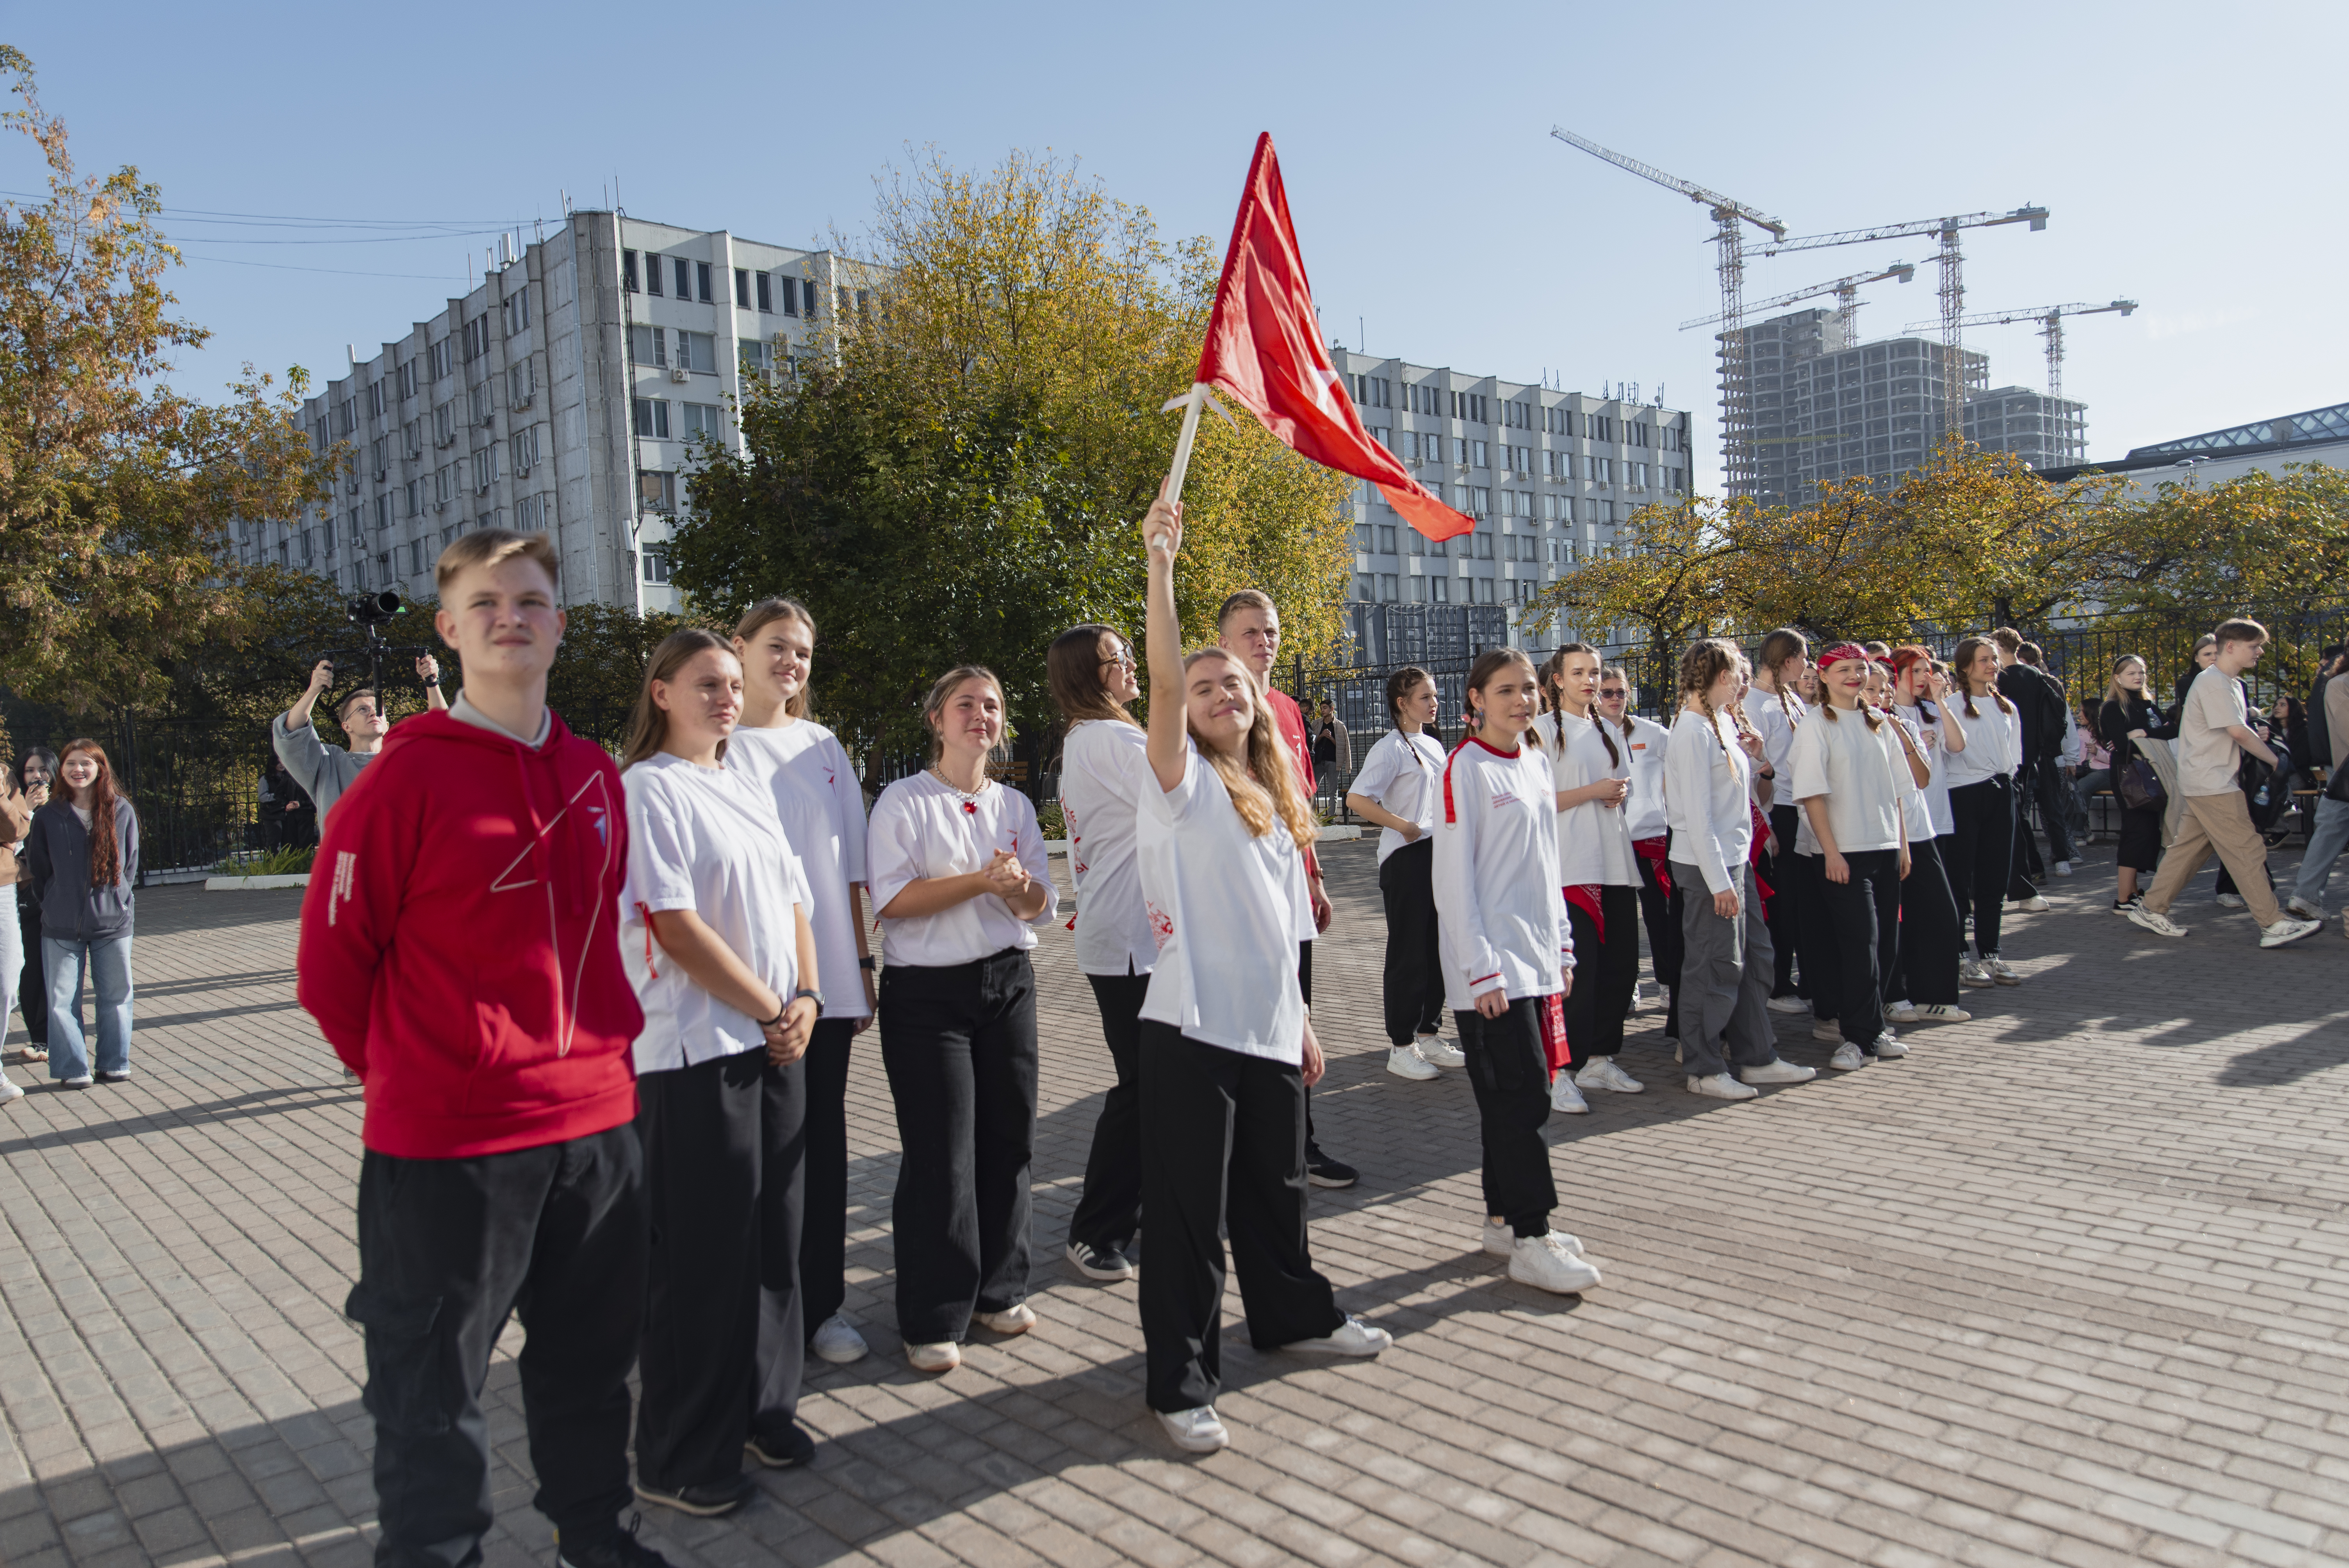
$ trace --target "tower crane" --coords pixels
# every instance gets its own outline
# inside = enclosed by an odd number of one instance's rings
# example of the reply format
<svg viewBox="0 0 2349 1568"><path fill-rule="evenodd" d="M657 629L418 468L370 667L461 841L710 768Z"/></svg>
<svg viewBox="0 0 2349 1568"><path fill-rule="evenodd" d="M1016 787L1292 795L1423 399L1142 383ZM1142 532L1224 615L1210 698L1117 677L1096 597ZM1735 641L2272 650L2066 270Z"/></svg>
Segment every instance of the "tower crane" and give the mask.
<svg viewBox="0 0 2349 1568"><path fill-rule="evenodd" d="M2049 423L2047 449L2068 463L2081 455L2069 435L2069 423L2059 407L2062 396L2063 317L2107 313L2132 314L2139 302L2117 299L2103 304L2079 303L2044 307L2032 307L1964 316L1957 324L1961 327L2013 325L2026 320L2036 321L2044 341L2048 376ZM1914 323L1903 330L1917 331L1930 326L1933 323ZM2065 432L2059 442L2055 435L2059 427Z"/></svg>
<svg viewBox="0 0 2349 1568"><path fill-rule="evenodd" d="M1893 277L1904 284L1913 280L1916 265L1897 261L1880 271L1855 274L1755 303L1749 308L1759 313L1830 294L1837 295L1837 314L1847 346L1855 340L1858 287L1868 284ZM1718 314L1682 323L1680 330L1683 331L1721 322L1723 318Z"/></svg>
<svg viewBox="0 0 2349 1568"><path fill-rule="evenodd" d="M1753 445L1753 400L1743 330L1744 224L1750 223L1777 240L1785 240L1787 225L1747 204L1706 189L1556 126L1552 137L1707 207L1716 223L1717 269L1722 294L1722 355L1724 477L1733 494L1750 489L1756 471Z"/></svg>
<svg viewBox="0 0 2349 1568"><path fill-rule="evenodd" d="M1763 255L1930 234L1939 239L1940 325L1943 344L1942 383L1946 435L1962 434L1963 377L1960 360L1961 335L1962 294L1959 237L1961 231L2026 222L2032 232L2045 229L2049 214L2045 207L2027 205L2005 213L1983 212L1909 222L1860 230L1783 239L1763 248Z"/></svg>

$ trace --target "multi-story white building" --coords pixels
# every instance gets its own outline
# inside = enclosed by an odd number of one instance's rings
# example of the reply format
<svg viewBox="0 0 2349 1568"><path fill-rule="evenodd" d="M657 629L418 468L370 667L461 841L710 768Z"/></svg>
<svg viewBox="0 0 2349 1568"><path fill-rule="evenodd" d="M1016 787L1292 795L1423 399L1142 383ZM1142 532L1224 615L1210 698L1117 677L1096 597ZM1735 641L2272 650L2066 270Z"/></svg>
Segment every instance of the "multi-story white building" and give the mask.
<svg viewBox="0 0 2349 1568"><path fill-rule="evenodd" d="M429 593L438 552L467 531L493 526L550 532L561 555L564 600L674 609L666 544L681 504L691 441L705 435L740 449L733 407L752 379L787 369L830 312L859 304L853 266L833 255L594 211L576 210L457 299L363 360L354 346L348 369L305 401L301 417L317 450L347 440L355 456L331 502L295 520L239 525L236 546L244 561L270 560L327 575L346 589Z"/></svg>
<svg viewBox="0 0 2349 1568"><path fill-rule="evenodd" d="M1475 532L1441 544L1420 536L1367 483L1356 489L1354 602L1498 604L1507 607L1511 644L1523 646L1516 608L1583 559L1609 547L1637 506L1685 495L1691 484L1690 418L1685 411L1407 364L1333 347L1330 354L1368 428L1432 491L1476 521Z"/></svg>

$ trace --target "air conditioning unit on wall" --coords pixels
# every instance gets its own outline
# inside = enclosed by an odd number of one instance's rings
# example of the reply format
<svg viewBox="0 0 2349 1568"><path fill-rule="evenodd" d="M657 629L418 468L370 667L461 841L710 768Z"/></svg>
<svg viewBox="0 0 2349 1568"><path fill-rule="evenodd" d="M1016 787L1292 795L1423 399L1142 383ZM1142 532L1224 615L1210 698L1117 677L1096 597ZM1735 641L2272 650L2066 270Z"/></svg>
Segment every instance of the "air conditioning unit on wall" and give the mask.
<svg viewBox="0 0 2349 1568"><path fill-rule="evenodd" d="M689 380L690 373L687 367L680 366L670 367L670 377L673 383L685 383Z"/></svg>

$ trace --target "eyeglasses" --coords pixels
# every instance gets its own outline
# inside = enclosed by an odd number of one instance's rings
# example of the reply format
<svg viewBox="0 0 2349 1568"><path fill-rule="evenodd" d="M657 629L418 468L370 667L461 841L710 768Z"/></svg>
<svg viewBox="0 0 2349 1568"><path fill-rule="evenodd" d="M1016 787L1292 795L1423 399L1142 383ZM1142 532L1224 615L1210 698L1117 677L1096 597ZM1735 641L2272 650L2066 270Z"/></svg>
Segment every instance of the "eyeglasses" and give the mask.
<svg viewBox="0 0 2349 1568"><path fill-rule="evenodd" d="M1135 667L1136 662L1130 651L1122 651L1115 655L1099 660L1099 664L1103 666L1117 666L1130 669Z"/></svg>

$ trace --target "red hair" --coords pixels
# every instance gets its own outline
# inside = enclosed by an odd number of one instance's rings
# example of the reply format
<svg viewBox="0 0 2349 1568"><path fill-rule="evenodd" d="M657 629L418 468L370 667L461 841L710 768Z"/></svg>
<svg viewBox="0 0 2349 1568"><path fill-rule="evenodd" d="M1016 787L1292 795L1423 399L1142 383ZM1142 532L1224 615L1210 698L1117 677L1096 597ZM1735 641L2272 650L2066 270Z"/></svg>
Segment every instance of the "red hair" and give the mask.
<svg viewBox="0 0 2349 1568"><path fill-rule="evenodd" d="M120 851L117 830L115 807L118 797L109 760L102 747L93 739L83 738L67 742L60 754L58 785L66 788L68 805L71 801L70 787L64 787L63 768L78 754L88 751L96 760L97 773L89 788L91 887L111 887L121 876Z"/></svg>

